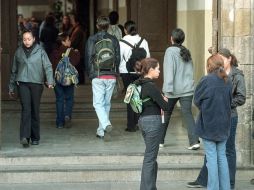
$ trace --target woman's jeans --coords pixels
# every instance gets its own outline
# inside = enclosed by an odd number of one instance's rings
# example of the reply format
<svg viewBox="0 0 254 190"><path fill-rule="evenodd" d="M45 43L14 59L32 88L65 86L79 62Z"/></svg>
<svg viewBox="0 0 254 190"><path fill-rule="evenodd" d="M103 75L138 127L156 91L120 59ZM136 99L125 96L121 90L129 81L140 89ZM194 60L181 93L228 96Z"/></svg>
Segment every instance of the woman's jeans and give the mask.
<svg viewBox="0 0 254 190"><path fill-rule="evenodd" d="M67 86L63 86L60 84L56 84L56 85L54 88L55 93L56 97L56 112L57 110L56 124L57 126L62 125L64 125L65 121L65 116L67 116L70 118L72 117L72 113L74 100L74 85Z"/></svg>
<svg viewBox="0 0 254 190"><path fill-rule="evenodd" d="M191 146L195 144L199 143L199 139L197 135L195 133L195 123L192 112L192 102L193 96L184 96L186 97L173 98L169 98L168 101L169 110L164 112L165 118L165 122L163 125L163 135L162 139L160 143L163 144L164 144L164 142L167 130L172 113L176 103L179 100L181 106L181 110L185 125L187 126L189 143Z"/></svg>
<svg viewBox="0 0 254 190"><path fill-rule="evenodd" d="M142 131L142 133L146 147L144 155L144 157L141 176L141 181L140 190L156 190L156 183L158 166L157 161L157 157L159 149L159 145L162 135L162 125L161 116L159 115L151 115L149 116L144 116L139 118L139 125Z"/></svg>
<svg viewBox="0 0 254 190"><path fill-rule="evenodd" d="M40 110L40 103L41 97L43 90L43 85L41 84L19 82L18 89L20 97L20 100L22 108L21 116L20 131L20 139L25 138L30 139L30 137L32 141L39 141L40 139L40 114L39 116Z"/></svg>
<svg viewBox="0 0 254 190"><path fill-rule="evenodd" d="M229 174L228 165L226 155L226 140L217 142L204 139L202 139L203 141L207 161L206 165L208 170L208 177L207 190L228 190L230 189L230 185Z"/></svg>
<svg viewBox="0 0 254 190"><path fill-rule="evenodd" d="M226 148L226 155L228 163L229 172L230 178L230 183L231 189L234 189L235 185L236 166L236 157L235 142L236 132L238 120L238 116L234 116L236 117L231 117L231 125L229 138L227 139ZM207 175L206 158L205 156L203 168L202 167L198 177L197 180L198 183L203 186L207 186Z"/></svg>

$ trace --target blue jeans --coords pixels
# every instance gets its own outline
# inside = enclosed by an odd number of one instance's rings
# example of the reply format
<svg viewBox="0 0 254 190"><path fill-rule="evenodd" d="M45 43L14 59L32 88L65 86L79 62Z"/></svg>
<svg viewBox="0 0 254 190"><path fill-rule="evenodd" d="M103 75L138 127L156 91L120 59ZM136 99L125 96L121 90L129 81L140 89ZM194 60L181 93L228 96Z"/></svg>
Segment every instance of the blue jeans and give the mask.
<svg viewBox="0 0 254 190"><path fill-rule="evenodd" d="M206 165L208 170L208 175L207 190L228 190L230 189L230 185L229 174L228 165L226 155L226 140L218 142L209 140L203 139L203 142L207 161Z"/></svg>
<svg viewBox="0 0 254 190"><path fill-rule="evenodd" d="M192 102L193 96L184 96L186 97L173 98L169 98L168 100L169 110L164 112L165 117L165 121L163 125L163 135L160 143L163 144L164 144L164 142L167 130L172 113L176 103L179 100L181 107L181 111L183 116L184 122L186 125L187 126L189 143L191 146L195 144L199 143L199 139L197 135L195 133L195 123L192 112Z"/></svg>
<svg viewBox="0 0 254 190"><path fill-rule="evenodd" d="M74 85L68 86L63 86L60 84L56 84L56 85L54 88L55 93L56 97L56 112L57 110L56 124L57 126L62 125L64 125L65 121L65 116L69 116L71 119L73 106L74 100Z"/></svg>
<svg viewBox="0 0 254 190"><path fill-rule="evenodd" d="M238 120L238 116L234 116L236 117L231 117L231 125L229 138L227 139L226 148L226 153L229 169L230 181L231 189L234 189L235 185L236 166L236 157L235 142L236 132ZM198 177L197 180L198 183L203 186L207 186L207 179L208 177L206 163L206 158L205 156L203 168L202 167Z"/></svg>
<svg viewBox="0 0 254 190"><path fill-rule="evenodd" d="M104 136L104 132L105 128L109 125L111 125L111 123L109 119L109 115L111 106L111 99L114 87L116 83L116 80L114 79L104 79L94 78L92 81L93 101L93 107L94 107L99 121L99 125L97 129L97 135L102 136Z"/></svg>
<svg viewBox="0 0 254 190"><path fill-rule="evenodd" d="M145 143L146 147L144 157L142 169L141 178L140 190L156 190L157 170L158 170L157 157L159 149L159 145L162 135L162 125L161 116L159 115L152 115L148 116L144 116L139 118L139 125L142 131L142 133Z"/></svg>

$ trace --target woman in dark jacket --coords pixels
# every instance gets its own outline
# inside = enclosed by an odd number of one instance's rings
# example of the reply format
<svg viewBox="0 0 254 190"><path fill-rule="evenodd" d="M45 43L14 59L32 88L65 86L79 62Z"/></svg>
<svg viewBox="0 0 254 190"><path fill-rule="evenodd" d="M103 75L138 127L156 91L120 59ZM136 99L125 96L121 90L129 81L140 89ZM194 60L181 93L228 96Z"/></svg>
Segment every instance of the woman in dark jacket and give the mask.
<svg viewBox="0 0 254 190"><path fill-rule="evenodd" d="M159 62L155 59L151 58L147 58L142 60L140 66L139 71L140 69L142 78L134 82L138 85L141 85L142 88L141 93L141 98L144 99L149 98L151 99L143 103L143 110L139 119L139 125L142 131L142 133L145 143L146 147L144 157L141 177L141 181L140 190L156 190L157 168L158 170L157 160L156 162L159 148L159 144L162 137L163 130L162 129L162 121L161 110L168 110L167 99L168 98L164 98L159 90L156 86L153 80L158 78L160 73L159 66Z"/></svg>
<svg viewBox="0 0 254 190"><path fill-rule="evenodd" d="M195 105L199 108L200 112L197 119L196 124L196 132L198 136L202 138L204 146L207 161L206 165L208 170L208 178L207 189L210 190L220 189L221 190L229 190L230 186L228 166L226 155L226 143L229 135L231 122L231 118L232 84L228 78L224 68L224 63L222 58L217 53L208 58L207 63L207 69L208 75L203 77L200 81L196 88L194 95L194 101Z"/></svg>
<svg viewBox="0 0 254 190"><path fill-rule="evenodd" d="M45 76L46 74L47 83L49 88L53 88L54 81L53 80L53 76L52 67L47 55L43 48L35 42L35 38L32 31L24 31L23 35L23 43L16 51L14 57L11 73L9 87L9 93L10 97L13 97L15 88L17 85L20 97L20 101L22 108L20 130L20 143L25 147L29 147L29 141L31 140L32 145L38 145L40 138L40 120L39 116L40 106L40 101L43 90L43 85L45 81Z"/></svg>
<svg viewBox="0 0 254 190"><path fill-rule="evenodd" d="M69 86L64 86L58 83L56 83L56 85L54 89L55 90L56 100L56 109L57 113L56 122L56 126L57 128L70 127L70 123L72 115L72 111L74 100L74 84L73 84ZM57 65L62 58L62 54L66 53L67 49L70 48L71 42L69 37L67 33L60 33L58 36L56 46L53 51L50 57L52 64L54 72L57 66ZM78 50L70 49L69 55L70 61L71 64L75 66L79 63L80 59L80 54Z"/></svg>
<svg viewBox="0 0 254 190"><path fill-rule="evenodd" d="M237 68L238 66L236 57L232 54L231 53L228 49L223 48L219 50L219 54L222 58L224 61L224 67L227 74L233 85L232 91L231 114L231 121L230 134L227 140L226 147L226 154L229 167L230 181L231 190L235 188L236 161L236 157L235 142L237 126L238 120L237 107L242 105L245 103L246 99L246 92L244 76L242 71ZM189 181L187 187L203 187L207 186L207 173L206 160L205 158L204 163L204 164L202 168L196 181L190 182Z"/></svg>

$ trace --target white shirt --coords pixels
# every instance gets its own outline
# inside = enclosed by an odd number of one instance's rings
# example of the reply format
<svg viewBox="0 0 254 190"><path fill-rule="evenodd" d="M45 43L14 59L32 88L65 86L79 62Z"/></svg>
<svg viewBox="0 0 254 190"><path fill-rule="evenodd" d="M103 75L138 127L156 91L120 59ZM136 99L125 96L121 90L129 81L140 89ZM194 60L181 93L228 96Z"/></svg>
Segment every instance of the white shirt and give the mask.
<svg viewBox="0 0 254 190"><path fill-rule="evenodd" d="M132 48L128 45L123 42L120 41L120 61L119 72L122 73L128 73L126 66L126 63L130 57L132 52ZM141 40L141 38L138 34L133 36L129 35L124 36L122 39L128 42L134 46L136 44ZM148 43L144 38L140 46L141 47L143 47L147 53L147 57L150 57L149 46L148 48Z"/></svg>

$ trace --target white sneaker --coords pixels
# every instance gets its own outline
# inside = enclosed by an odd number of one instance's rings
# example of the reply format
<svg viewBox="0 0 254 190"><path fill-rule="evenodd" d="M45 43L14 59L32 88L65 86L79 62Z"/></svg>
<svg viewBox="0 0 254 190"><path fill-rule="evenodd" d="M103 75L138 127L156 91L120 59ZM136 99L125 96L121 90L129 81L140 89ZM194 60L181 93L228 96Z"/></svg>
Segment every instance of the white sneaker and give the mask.
<svg viewBox="0 0 254 190"><path fill-rule="evenodd" d="M164 146L164 144L159 144L159 148L163 148Z"/></svg>
<svg viewBox="0 0 254 190"><path fill-rule="evenodd" d="M198 150L200 148L200 144L198 143L193 145L189 147L188 146L188 150Z"/></svg>

